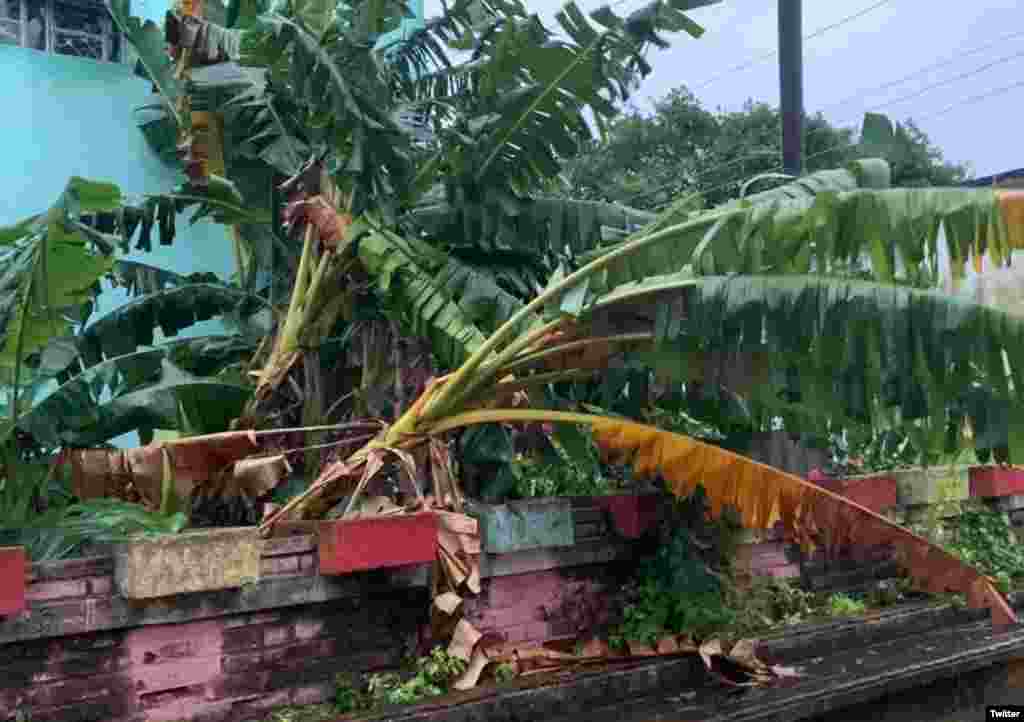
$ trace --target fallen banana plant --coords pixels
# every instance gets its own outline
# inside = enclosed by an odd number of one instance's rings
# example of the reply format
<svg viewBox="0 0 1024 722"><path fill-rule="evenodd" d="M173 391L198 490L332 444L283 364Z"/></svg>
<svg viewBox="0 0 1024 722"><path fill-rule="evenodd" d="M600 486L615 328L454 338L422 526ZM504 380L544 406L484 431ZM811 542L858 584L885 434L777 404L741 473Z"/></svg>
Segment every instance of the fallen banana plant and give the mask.
<svg viewBox="0 0 1024 722"><path fill-rule="evenodd" d="M265 534L279 518L320 518L340 496L364 486L372 474L371 461L386 449L410 449L461 427L486 423L557 422L590 426L606 456L633 463L637 476L658 475L681 497L703 483L715 514L728 504L737 508L746 527L763 528L780 518L791 540L832 550L851 544L892 544L905 568L926 590L964 592L971 606L989 608L997 627L1016 622L1016 616L989 579L924 539L870 511L799 478L683 436L614 418L549 410L491 408L508 391L519 391L598 373L626 352L678 357L686 352L759 351L767 374L800 366L807 395L841 418L855 400L864 412L895 404L926 433L945 431L949 406L975 386L974 377L963 368L985 368L987 384L995 394L1024 401L1024 320L1006 311L987 308L937 292L826 275L709 277L689 271L628 281L606 291L607 271L629 267L635 258L673 252L674 242L687 247L695 231L742 220L749 209L728 207L683 223L628 241L553 283L533 301L519 310L470 355L457 371L433 383L400 419L359 452L325 468L319 480L260 525ZM987 228L989 240L1016 241L1016 199L994 194L979 197L971 228ZM908 375L914 382L893 396L890 381L879 369ZM978 244L955 248L957 259L984 254L986 248ZM839 370L854 376L857 393L836 382ZM935 229L930 226L912 242L934 246ZM952 226L953 215L937 216L938 222ZM596 294L588 290L594 279L603 279ZM960 228L957 241L970 235Z"/></svg>

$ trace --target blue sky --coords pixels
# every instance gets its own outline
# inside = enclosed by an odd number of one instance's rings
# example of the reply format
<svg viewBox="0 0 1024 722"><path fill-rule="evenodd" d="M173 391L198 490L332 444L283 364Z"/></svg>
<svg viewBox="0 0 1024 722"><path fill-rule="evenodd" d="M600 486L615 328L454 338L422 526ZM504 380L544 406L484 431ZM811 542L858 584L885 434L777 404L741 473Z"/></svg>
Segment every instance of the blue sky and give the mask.
<svg viewBox="0 0 1024 722"><path fill-rule="evenodd" d="M804 43L806 111L822 111L834 124L856 127L865 110L877 109L897 121L912 116L951 161L969 162L979 176L1024 166L1017 116L1024 107L1024 86L984 100L965 101L1024 80L1024 17L1016 0L978 0L957 3L932 0L890 0L882 6ZM673 37L670 50L651 52L653 71L634 100L641 110L650 110L649 101L684 83L690 86L707 108L738 109L747 98L778 104L778 59L771 58L745 70L725 73L751 58L777 49L777 0L726 0L720 4L692 11L691 16L707 29L703 38ZM804 0L804 36L873 5L879 0ZM525 0L553 28L553 16L562 2L553 0ZM950 64L880 91L866 92L948 58ZM614 7L620 14L642 5L644 0L625 0ZM426 0L427 17L439 13L440 0ZM605 3L594 0L576 0L587 12ZM948 80L947 84L902 102L893 102ZM951 79L990 64L990 68L956 81ZM990 43L992 47L978 53L971 50ZM857 98L839 107L830 107L853 96ZM1020 57L998 62L1017 53Z"/></svg>

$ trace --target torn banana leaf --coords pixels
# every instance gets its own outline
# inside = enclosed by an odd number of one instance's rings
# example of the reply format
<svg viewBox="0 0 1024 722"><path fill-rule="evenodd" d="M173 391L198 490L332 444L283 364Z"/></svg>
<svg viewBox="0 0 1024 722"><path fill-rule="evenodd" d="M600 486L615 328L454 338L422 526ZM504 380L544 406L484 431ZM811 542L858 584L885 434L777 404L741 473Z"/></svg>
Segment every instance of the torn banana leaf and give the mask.
<svg viewBox="0 0 1024 722"><path fill-rule="evenodd" d="M251 392L247 387L196 376L174 365L169 358L176 352L181 355L186 346L175 349L159 349L137 352L105 361L88 369L36 404L31 411L19 420L19 427L41 443L52 446L89 446L103 443L124 433L138 430L144 439L152 433L152 429L182 429L184 425L208 433L224 430L241 411Z"/></svg>

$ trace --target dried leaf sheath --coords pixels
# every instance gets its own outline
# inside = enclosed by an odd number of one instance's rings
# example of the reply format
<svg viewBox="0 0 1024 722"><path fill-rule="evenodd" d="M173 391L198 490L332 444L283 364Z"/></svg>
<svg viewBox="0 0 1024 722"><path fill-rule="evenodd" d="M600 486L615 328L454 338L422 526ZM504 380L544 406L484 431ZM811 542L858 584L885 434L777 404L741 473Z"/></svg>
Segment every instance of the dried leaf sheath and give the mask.
<svg viewBox="0 0 1024 722"><path fill-rule="evenodd" d="M688 496L702 483L715 516L728 504L736 508L746 528L764 528L781 518L788 536L803 545L820 545L829 550L851 545L894 545L900 565L928 592L964 592L971 608L989 607L995 627L1017 623L1016 615L988 578L952 555L924 539L861 506L798 477L719 448L649 426L608 419L595 419L592 423L596 441L605 454L620 461L631 458L638 475L660 474L676 496Z"/></svg>

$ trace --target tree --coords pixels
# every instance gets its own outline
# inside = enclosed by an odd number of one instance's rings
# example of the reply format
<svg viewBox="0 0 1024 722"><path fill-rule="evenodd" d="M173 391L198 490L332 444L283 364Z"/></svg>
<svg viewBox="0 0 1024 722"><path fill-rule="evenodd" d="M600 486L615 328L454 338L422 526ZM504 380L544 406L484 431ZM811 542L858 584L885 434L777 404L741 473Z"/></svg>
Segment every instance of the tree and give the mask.
<svg viewBox="0 0 1024 722"><path fill-rule="evenodd" d="M706 207L720 204L735 196L743 181L760 174L779 172L781 152L781 119L777 108L748 100L741 111L712 113L703 108L698 99L683 86L655 102L655 111L648 116L635 112L614 121L606 140L595 143L566 166L564 195L625 203L644 209L658 208L682 193L702 193ZM967 177L966 167L944 162L942 154L910 119L896 129L892 145L882 156L891 163L894 187L954 186ZM807 173L837 167L855 158L875 155L876 149L862 147L851 130L834 126L820 114L805 116L804 154Z"/></svg>
<svg viewBox="0 0 1024 722"><path fill-rule="evenodd" d="M585 109L605 122L647 67L642 50L662 43L657 30L696 30L682 12L695 2L653 3L624 19L603 7L587 18L570 2L558 18L570 41L557 42L515 2L491 7L465 1L383 56L375 41L403 10L382 0L343 8L287 7L260 15L232 12L245 31L211 24L189 1L166 21L175 65L161 51L158 29L128 17L123 3L111 9L165 100L166 118L175 124L189 182L179 193L118 205L124 239L157 226L172 241L174 211L190 206L230 226L243 258L258 259L264 246L280 256L290 300L257 360L256 407L241 419L242 430L113 452L102 448L71 451L84 478L105 479L113 468L131 479L216 479L255 451L255 423L276 424L268 409L282 387L297 385L303 420L322 414L317 355L368 287L401 327L430 341L432 350L449 369L359 449L326 464L315 483L263 524L266 530L287 513L319 517L344 495L351 504L374 475L395 462L417 472L413 450L427 450L443 478L447 434L480 424L540 422L591 426L606 453L629 456L641 474L660 473L680 495L704 482L715 510L735 505L750 526L781 517L792 537L807 543L890 541L903 546L910 571L934 588L967 592L974 606L989 606L1003 622L1015 617L989 580L896 525L811 485L684 437L612 416L562 408L546 392L557 383L603 375L626 352L670 385L713 374L737 354L750 361L734 392L750 405L787 418L787 429L829 422L908 428L928 447L943 443L970 409L963 399L978 391L1019 408L1023 393L1024 323L1012 314L983 309L935 293L938 229L943 228L955 268L986 254L1000 264L1023 239L1006 206L1017 199L990 189L891 189L891 169L884 161L861 161L697 213L687 193L628 238L604 243L598 231L614 217L651 218L626 207L531 198L588 136ZM500 274L465 262L467 252L534 258L549 279L525 302L499 284ZM46 320L55 304L32 293L37 278L47 279L47 253L13 272L22 290L14 306ZM419 148L392 117L397 110L414 106L430 110L437 142ZM62 239L76 203L64 202L56 222L41 235L35 218L5 234L15 244ZM474 51L464 64L448 63L442 41ZM87 257L113 247L107 238L85 234ZM333 428L365 441L367 424L348 423ZM15 369L24 351L16 331L14 344ZM44 353L50 339L43 333L32 340Z"/></svg>

